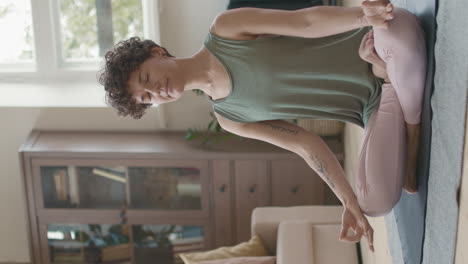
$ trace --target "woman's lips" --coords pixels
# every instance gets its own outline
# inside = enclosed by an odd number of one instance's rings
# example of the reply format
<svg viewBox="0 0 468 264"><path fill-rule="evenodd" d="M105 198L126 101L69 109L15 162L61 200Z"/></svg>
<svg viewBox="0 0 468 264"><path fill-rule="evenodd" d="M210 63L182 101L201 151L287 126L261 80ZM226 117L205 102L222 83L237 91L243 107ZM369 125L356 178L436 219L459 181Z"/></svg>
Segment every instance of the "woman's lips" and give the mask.
<svg viewBox="0 0 468 264"><path fill-rule="evenodd" d="M169 95L170 91L172 94L172 90L170 86L168 85L170 84L169 79L167 79L166 88L166 92L168 96L169 97L173 97Z"/></svg>

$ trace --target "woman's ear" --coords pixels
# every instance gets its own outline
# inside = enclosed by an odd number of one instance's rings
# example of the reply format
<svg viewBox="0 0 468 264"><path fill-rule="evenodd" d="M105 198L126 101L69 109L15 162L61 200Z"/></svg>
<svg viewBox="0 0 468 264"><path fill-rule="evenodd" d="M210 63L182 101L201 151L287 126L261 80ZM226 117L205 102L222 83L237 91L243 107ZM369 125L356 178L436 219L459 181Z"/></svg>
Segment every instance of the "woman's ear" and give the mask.
<svg viewBox="0 0 468 264"><path fill-rule="evenodd" d="M165 53L164 49L163 49L159 47L153 47L151 50L152 57L153 56L158 56L163 57Z"/></svg>

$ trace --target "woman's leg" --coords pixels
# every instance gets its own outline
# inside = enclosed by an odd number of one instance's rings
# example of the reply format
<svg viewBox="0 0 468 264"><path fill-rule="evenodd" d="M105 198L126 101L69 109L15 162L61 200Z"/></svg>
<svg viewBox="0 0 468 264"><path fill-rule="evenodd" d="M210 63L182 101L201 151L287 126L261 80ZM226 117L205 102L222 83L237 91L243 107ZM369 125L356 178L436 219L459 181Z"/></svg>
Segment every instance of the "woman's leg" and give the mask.
<svg viewBox="0 0 468 264"><path fill-rule="evenodd" d="M395 90L400 102L406 125L407 149L408 165L406 173L406 181L405 188L408 192L413 193L417 191L417 183L415 173L419 140L419 127L425 83L426 67L426 52L424 32L418 19L407 10L400 8L394 8L394 19L389 22L389 29L382 29L374 28L374 43L377 53L386 64L389 79Z"/></svg>
<svg viewBox="0 0 468 264"><path fill-rule="evenodd" d="M354 190L361 209L366 215L375 217L384 215L390 212L399 200L403 186L407 160L406 155L406 142L404 121L403 114L398 98L394 89L391 84L384 84L382 88L382 93L381 102L370 118L365 130L358 166L356 173L355 184Z"/></svg>

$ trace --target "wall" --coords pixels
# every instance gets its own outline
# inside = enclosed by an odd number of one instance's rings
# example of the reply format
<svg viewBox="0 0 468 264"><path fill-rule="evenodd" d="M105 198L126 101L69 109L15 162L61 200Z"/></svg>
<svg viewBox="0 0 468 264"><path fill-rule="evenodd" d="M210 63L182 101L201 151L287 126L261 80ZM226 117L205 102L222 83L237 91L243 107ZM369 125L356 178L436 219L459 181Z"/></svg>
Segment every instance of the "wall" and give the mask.
<svg viewBox="0 0 468 264"><path fill-rule="evenodd" d="M152 109L147 116L139 120L117 117L113 110L108 108L0 108L0 219L0 263L29 262L29 251L25 202L25 198L19 166L18 149L28 136L32 129L55 130L115 130L154 131L159 130L157 109ZM175 57L189 57L200 49L209 27L216 14L226 8L228 0L208 0L202 1L180 0L163 0L163 13L161 17L161 44L169 50ZM180 100L169 105L166 110L170 130L186 130L187 128L206 127L210 120L209 112L211 108L205 99L189 91Z"/></svg>

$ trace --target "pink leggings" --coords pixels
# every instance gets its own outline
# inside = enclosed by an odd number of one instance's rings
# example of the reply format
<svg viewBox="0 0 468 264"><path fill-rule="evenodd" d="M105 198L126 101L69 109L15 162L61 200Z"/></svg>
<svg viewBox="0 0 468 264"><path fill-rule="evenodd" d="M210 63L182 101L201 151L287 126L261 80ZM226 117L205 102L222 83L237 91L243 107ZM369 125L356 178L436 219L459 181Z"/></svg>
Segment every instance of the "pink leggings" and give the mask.
<svg viewBox="0 0 468 264"><path fill-rule="evenodd" d="M374 43L377 54L387 63L387 73L391 84L387 83L383 85L380 105L371 116L365 128L363 141L356 175L354 188L360 207L366 215L375 217L385 215L391 211L400 198L406 174L407 158L406 133L406 124L416 124L420 123L423 93L425 85L426 65L426 53L424 32L418 19L407 10L400 8L394 8L394 18L390 23L388 29L374 29Z"/></svg>

